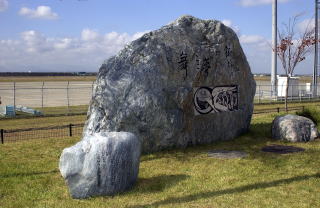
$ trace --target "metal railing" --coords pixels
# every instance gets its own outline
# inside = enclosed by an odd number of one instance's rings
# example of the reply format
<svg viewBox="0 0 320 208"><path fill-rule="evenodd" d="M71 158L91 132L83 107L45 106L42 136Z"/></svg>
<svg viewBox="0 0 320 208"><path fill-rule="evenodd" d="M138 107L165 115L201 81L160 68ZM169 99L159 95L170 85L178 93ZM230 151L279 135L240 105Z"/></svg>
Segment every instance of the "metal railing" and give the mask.
<svg viewBox="0 0 320 208"><path fill-rule="evenodd" d="M15 129L8 130L2 129L0 129L0 133L1 141L2 144L6 143L17 142L21 141L37 139L56 138L63 138L68 137L81 136L82 135L82 131L84 124L82 123L80 124L71 124L58 126L44 127L37 128Z"/></svg>
<svg viewBox="0 0 320 208"><path fill-rule="evenodd" d="M80 137L82 134L84 123L80 123L78 124L72 124L57 126L43 127L37 128L15 129L9 129L11 130L4 129L0 129L0 136L2 144L29 140L38 139L57 138L76 137ZM278 108L272 108L255 110L252 114L275 113L279 113L286 110L284 108L276 107ZM303 111L305 108L305 106L297 106L293 107L288 107L288 111Z"/></svg>

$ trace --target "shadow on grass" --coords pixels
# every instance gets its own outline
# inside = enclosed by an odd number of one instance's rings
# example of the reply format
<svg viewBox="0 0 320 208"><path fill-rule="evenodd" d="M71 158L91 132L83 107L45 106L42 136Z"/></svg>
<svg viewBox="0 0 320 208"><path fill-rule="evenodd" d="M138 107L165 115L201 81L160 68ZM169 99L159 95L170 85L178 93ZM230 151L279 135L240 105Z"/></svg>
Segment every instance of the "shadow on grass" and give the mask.
<svg viewBox="0 0 320 208"><path fill-rule="evenodd" d="M300 181L307 180L313 178L320 178L320 173L315 174L311 175L298 176L286 179L282 179L274 181L269 182L257 183L239 187L234 188L215 191L207 192L201 192L196 194L188 195L181 197L171 197L161 201L156 202L149 204L130 206L130 208L134 208L149 207L149 206L153 207L157 207L165 205L170 205L174 204L185 203L201 199L208 198L217 197L222 195L240 193L259 189L263 189L278 186L282 184L287 184Z"/></svg>
<svg viewBox="0 0 320 208"><path fill-rule="evenodd" d="M257 136L260 137L271 138L271 127L272 123L270 122L264 122L262 123L257 123L251 124L249 130L246 134L250 136L257 137Z"/></svg>
<svg viewBox="0 0 320 208"><path fill-rule="evenodd" d="M19 177L26 177L30 176L39 175L50 174L57 173L60 171L56 170L51 170L53 171L43 172L37 172L21 173L15 173L0 175L0 178L4 178Z"/></svg>
<svg viewBox="0 0 320 208"><path fill-rule="evenodd" d="M159 192L164 190L170 187L174 186L181 181L186 179L191 176L181 174L177 174L179 175L161 175L153 177L147 178L138 178L138 180L133 192Z"/></svg>
<svg viewBox="0 0 320 208"><path fill-rule="evenodd" d="M271 138L271 122L264 122L262 123L257 123L251 124L249 131L234 139L225 141L217 141L210 144L192 145L184 149L180 148L171 149L169 150L165 150L158 152L150 154L143 155L140 162L144 162L168 158L186 162L193 159L197 156L211 150L219 149L228 150L235 150L249 152L255 151L256 152L258 151L270 141L276 141Z"/></svg>

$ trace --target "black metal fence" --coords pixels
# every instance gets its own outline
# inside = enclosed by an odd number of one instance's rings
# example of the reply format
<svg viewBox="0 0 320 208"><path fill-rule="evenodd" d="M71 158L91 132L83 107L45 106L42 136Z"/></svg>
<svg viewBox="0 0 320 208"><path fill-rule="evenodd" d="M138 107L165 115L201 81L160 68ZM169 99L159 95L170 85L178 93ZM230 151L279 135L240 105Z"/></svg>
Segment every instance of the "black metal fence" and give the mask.
<svg viewBox="0 0 320 208"><path fill-rule="evenodd" d="M62 138L66 137L81 136L82 134L82 130L84 125L83 123L81 124L71 124L58 126L46 127L35 128L19 129L8 130L2 129L0 131L1 138L1 142L2 144L6 143L23 141L28 140L35 139L56 138Z"/></svg>
<svg viewBox="0 0 320 208"><path fill-rule="evenodd" d="M264 109L254 110L253 114L257 114L272 113L279 113L284 111L287 109L278 107L276 108L268 108ZM290 111L299 111L299 110L303 111L305 108L305 106L297 106L295 107L288 107L287 110Z"/></svg>
<svg viewBox="0 0 320 208"><path fill-rule="evenodd" d="M0 129L1 142L2 144L6 143L23 141L27 140L36 139L57 138L61 138L77 136L81 136L84 124L83 123L79 124L71 124L58 126L46 127L34 128L20 129L16 129L10 130ZM285 111L285 108L276 107L278 108L271 108L255 110L252 114L275 113L279 113ZM288 107L288 111L299 111L299 110L303 111L305 108L305 106L298 106L294 107Z"/></svg>

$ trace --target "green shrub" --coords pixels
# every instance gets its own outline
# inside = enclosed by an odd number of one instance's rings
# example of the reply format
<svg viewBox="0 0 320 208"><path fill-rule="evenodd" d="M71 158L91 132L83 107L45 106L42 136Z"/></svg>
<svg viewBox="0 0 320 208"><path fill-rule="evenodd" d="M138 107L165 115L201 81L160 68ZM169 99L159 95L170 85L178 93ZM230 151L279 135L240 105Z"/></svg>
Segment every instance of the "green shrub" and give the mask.
<svg viewBox="0 0 320 208"><path fill-rule="evenodd" d="M304 108L304 110L296 112L297 115L309 118L310 119L317 125L320 121L320 112L319 107L306 107L308 108Z"/></svg>

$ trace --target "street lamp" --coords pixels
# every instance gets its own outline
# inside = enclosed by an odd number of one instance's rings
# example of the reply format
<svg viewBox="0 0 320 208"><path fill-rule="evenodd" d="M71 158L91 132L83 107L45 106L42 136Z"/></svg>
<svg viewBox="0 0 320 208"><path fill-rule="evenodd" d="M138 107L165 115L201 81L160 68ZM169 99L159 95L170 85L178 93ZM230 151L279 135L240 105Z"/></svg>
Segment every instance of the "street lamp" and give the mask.
<svg viewBox="0 0 320 208"><path fill-rule="evenodd" d="M277 55L277 14L277 0L273 0L272 7L272 55L271 74L271 86L272 96L277 96Z"/></svg>

